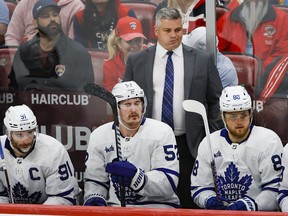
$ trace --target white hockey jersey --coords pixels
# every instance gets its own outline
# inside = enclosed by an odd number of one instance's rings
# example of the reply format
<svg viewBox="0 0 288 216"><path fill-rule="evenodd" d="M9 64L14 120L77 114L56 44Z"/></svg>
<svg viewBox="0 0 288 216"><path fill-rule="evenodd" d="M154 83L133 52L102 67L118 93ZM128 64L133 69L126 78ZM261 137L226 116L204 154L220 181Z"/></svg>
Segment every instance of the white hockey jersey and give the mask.
<svg viewBox="0 0 288 216"><path fill-rule="evenodd" d="M175 137L171 128L162 122L147 118L144 118L138 132L132 137L121 137L121 144L123 159L127 160L145 171L147 178L146 184L142 190L137 193L133 192L130 188L125 188L126 206L149 207L179 207L179 200L175 193L178 182L179 172L179 164ZM116 156L115 132L113 128L113 122L102 125L91 133L87 151L86 162L86 169L84 175L85 182L84 187L84 201L93 196L101 196L106 198L108 205L120 205L119 198L120 190L118 186L114 185L110 180L109 174L105 172L106 165L113 160Z"/></svg>
<svg viewBox="0 0 288 216"><path fill-rule="evenodd" d="M6 135L0 137L10 184L13 194L14 203L31 204L42 204L65 205L69 205L76 204L75 196L79 190L77 181L74 175L74 168L67 151L61 143L52 137L44 134L38 134L36 142L32 151L28 155L23 158L16 157L11 147L8 139ZM1 161L0 177L0 202L8 202L8 195L6 190L7 184Z"/></svg>
<svg viewBox="0 0 288 216"><path fill-rule="evenodd" d="M280 206L282 211L284 212L288 212L288 145L286 144L284 148L284 153L282 159L283 167L284 169L283 174L283 178L281 183L280 184L279 194L278 199L279 206Z"/></svg>
<svg viewBox="0 0 288 216"><path fill-rule="evenodd" d="M219 130L211 134L212 153L205 137L199 147L197 158L195 162L191 176L191 190L192 198L196 204L203 208L205 207L205 200L210 196L215 194L215 188L210 164L212 160L212 154L216 164L218 188L218 192L221 196L221 199L227 203L231 203L245 195L250 197L255 200L258 206L258 210L274 210L278 208L277 197L281 175L282 166L281 162L281 158L283 151L282 143L278 135L271 130L265 128L252 125L250 133L247 139L241 143L232 143L228 137L228 133L226 129Z"/></svg>

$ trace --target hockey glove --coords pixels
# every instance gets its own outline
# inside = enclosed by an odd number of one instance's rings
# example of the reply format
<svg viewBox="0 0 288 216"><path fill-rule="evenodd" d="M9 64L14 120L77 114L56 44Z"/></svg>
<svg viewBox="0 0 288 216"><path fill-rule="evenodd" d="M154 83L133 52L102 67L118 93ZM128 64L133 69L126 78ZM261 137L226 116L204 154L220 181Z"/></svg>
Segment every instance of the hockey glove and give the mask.
<svg viewBox="0 0 288 216"><path fill-rule="evenodd" d="M145 171L137 167L131 163L127 161L115 161L107 164L106 168L106 172L111 174L111 178L113 183L117 183L126 187L130 187L133 191L138 192L144 187L145 183Z"/></svg>
<svg viewBox="0 0 288 216"><path fill-rule="evenodd" d="M251 198L246 196L242 198L237 200L233 203L229 205L226 209L229 210L240 210L253 211L257 211L258 209L257 203Z"/></svg>
<svg viewBox="0 0 288 216"><path fill-rule="evenodd" d="M83 205L86 206L107 206L107 204L105 200L102 196L92 196L90 197L85 201Z"/></svg>
<svg viewBox="0 0 288 216"><path fill-rule="evenodd" d="M208 198L205 203L205 209L221 210L227 209L226 208L223 204L221 200L220 202L216 196L212 196Z"/></svg>

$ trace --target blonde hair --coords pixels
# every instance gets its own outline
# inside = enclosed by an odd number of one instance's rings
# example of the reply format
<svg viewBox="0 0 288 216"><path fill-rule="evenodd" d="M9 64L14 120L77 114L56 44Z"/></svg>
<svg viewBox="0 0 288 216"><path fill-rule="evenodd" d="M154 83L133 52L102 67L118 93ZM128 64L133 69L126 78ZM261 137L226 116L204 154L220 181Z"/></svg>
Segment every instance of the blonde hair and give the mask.
<svg viewBox="0 0 288 216"><path fill-rule="evenodd" d="M116 56L120 51L121 50L120 47L120 43L122 39L121 38L116 36L115 31L114 29L109 36L108 38L107 45L109 55L108 60L110 60L116 57Z"/></svg>
<svg viewBox="0 0 288 216"><path fill-rule="evenodd" d="M179 4L177 0L168 0L167 5L169 7L178 8L179 6Z"/></svg>

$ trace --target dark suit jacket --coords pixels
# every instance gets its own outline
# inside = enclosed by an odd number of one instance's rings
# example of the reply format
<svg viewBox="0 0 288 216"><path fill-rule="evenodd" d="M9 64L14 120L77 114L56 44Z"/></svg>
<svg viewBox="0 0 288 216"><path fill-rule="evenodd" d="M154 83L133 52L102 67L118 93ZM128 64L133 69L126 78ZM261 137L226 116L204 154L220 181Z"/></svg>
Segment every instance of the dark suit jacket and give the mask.
<svg viewBox="0 0 288 216"><path fill-rule="evenodd" d="M220 117L219 103L219 99L222 90L222 86L218 71L211 57L205 53L183 45L184 63L184 99L191 99L196 100L205 105L207 112L211 132L219 129L224 126ZM156 45L139 52L129 55L126 66L126 70L123 79L124 81L133 80L143 89L148 101L147 109L145 115L148 117L152 117L153 98L153 66L156 49ZM196 158L199 144L205 136L204 124L200 115L186 112L185 117L185 123L187 140L189 148L193 157Z"/></svg>

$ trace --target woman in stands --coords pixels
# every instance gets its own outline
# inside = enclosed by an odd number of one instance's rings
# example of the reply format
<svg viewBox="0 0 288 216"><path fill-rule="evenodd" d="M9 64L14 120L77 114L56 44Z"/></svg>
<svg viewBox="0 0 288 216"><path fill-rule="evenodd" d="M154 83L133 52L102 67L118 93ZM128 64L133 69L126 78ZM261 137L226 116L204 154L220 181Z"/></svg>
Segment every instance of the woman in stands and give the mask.
<svg viewBox="0 0 288 216"><path fill-rule="evenodd" d="M132 17L127 16L119 20L115 29L111 34L108 40L108 45L109 59L104 62L103 68L104 72L103 85L105 88L111 92L114 85L120 81L121 81L123 75L125 71L126 60L127 60L129 54L136 52L143 49L143 42L146 38L143 34L142 30L142 26L139 20Z"/></svg>
<svg viewBox="0 0 288 216"><path fill-rule="evenodd" d="M123 17L128 16L136 17L134 10L128 8L120 3L120 0L86 0L86 5L84 10L80 11L75 15L73 24L74 28L75 40L79 42L84 46L88 48L95 48L103 50L107 50L107 43L108 37L111 33L115 27L118 20Z"/></svg>

